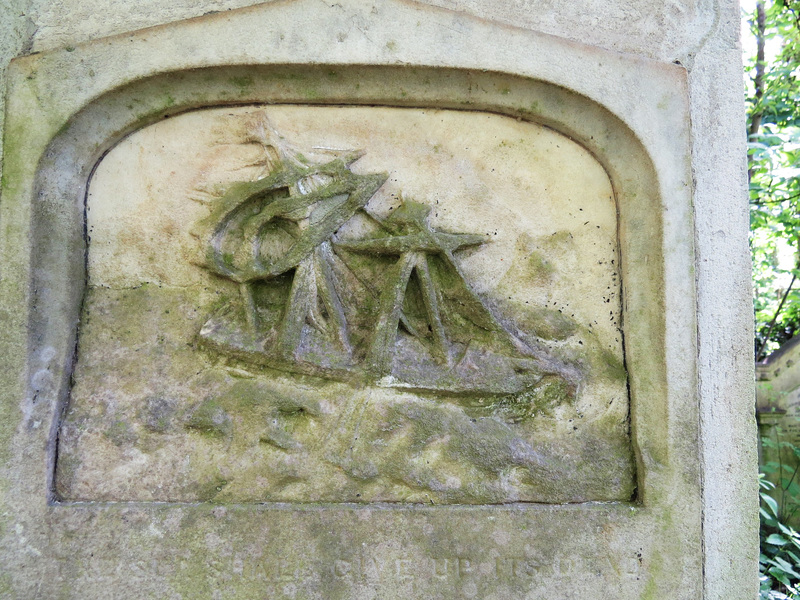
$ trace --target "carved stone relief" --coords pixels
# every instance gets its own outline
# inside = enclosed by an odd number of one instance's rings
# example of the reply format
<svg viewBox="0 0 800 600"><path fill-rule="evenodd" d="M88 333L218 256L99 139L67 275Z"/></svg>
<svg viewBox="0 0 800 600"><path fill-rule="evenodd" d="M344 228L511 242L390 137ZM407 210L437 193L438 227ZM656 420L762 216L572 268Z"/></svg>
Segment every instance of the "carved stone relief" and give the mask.
<svg viewBox="0 0 800 600"><path fill-rule="evenodd" d="M134 133L99 164L88 195L89 271L71 401L60 432L56 484L64 500L500 503L629 500L635 488L623 354L616 208L608 176L590 154L569 139L542 126L487 113L396 108L275 106L209 109L181 115Z"/></svg>

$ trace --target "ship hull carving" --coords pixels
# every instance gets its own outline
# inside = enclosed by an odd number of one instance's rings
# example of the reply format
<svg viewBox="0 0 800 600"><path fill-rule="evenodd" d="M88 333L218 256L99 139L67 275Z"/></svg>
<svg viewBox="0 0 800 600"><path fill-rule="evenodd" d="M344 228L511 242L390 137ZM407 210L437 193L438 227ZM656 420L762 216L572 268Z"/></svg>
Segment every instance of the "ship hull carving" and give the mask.
<svg viewBox="0 0 800 600"><path fill-rule="evenodd" d="M471 288L459 266L457 254L467 248L478 248L489 241L484 234L441 232L429 225L430 206L413 200L402 200L388 216L378 217L370 211L369 202L387 179L387 174L356 174L350 168L364 153L344 151L327 163L312 164L284 146L269 148L274 158L269 174L259 180L232 185L198 229L208 243L203 265L217 275L235 281L241 294L209 317L198 334L203 346L246 363L287 372L361 384L401 388L414 392L476 397L518 395L557 382L571 398L582 381L577 367L557 358L503 322ZM341 231L358 220L358 235Z"/></svg>

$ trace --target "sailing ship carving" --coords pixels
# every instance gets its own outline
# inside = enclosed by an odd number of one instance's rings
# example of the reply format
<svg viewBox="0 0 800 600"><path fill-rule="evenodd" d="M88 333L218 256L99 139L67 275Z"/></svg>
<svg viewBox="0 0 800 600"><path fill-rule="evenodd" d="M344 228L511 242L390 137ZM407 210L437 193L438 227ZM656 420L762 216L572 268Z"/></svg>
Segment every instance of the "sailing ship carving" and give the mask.
<svg viewBox="0 0 800 600"><path fill-rule="evenodd" d="M311 162L283 144L270 144L265 177L231 185L199 227L206 245L204 266L212 272L239 284L240 302L229 302L208 318L199 335L204 345L240 360L288 372L430 392L447 392L460 395L519 394L557 378L574 392L580 378L576 368L513 332L513 326L498 319L468 284L456 255L465 248L478 247L488 242L486 235L438 231L429 224L430 206L405 199L386 217L375 216L367 205L388 177L386 173L356 174L350 168L364 153L343 151L324 163Z"/></svg>

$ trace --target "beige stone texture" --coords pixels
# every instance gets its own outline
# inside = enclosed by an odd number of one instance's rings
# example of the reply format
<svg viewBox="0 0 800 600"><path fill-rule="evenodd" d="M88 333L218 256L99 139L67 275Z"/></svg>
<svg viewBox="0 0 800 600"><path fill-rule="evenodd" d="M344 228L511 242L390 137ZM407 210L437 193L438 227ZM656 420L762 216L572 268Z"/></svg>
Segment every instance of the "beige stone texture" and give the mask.
<svg viewBox="0 0 800 600"><path fill-rule="evenodd" d="M630 500L635 486L622 340L617 213L612 186L603 167L581 146L546 127L489 113L399 108L275 106L200 110L164 120L132 134L105 156L93 174L87 197L88 283L69 407L60 431L56 489L63 500L198 500L225 481L214 501L388 501L453 503L531 501L556 503L595 500ZM199 331L217 304L236 302L237 287L203 267L207 240L195 232L231 184L265 177L264 146L252 140L263 128L272 128L310 159L335 150L360 149L365 153L352 168L357 173L388 172L388 179L366 204L368 214L386 217L404 201L428 202L432 229L483 235L482 245L458 254L460 273L479 298L546 351L573 361L582 378L574 398L531 406L512 416L504 407L511 397L466 400L441 392L420 396L408 391L296 378L252 365L220 364L220 355L197 347ZM195 422L210 400L224 416L210 437ZM336 239L359 233L342 229Z"/></svg>
<svg viewBox="0 0 800 600"><path fill-rule="evenodd" d="M283 1L248 7L226 3L127 4L40 1L9 6L7 57L38 50L8 66L0 229L0 308L6 331L0 340L0 503L2 550L1 594L18 598L136 598L753 598L757 591L757 526L749 289L740 92L737 3L651 1L587 3L449 2ZM155 130L152 124L200 107L263 104L388 106L391 110L472 111L489 119L520 119L512 128L549 127L599 163L615 190L621 283L621 316L637 489L632 501L459 506L362 504L212 502L227 484L211 479L194 492L201 503L107 502L135 492L126 469L138 460L126 421L95 436L108 452L131 451L109 476L109 495L80 502L59 499L56 466L61 417L69 409L78 327L89 336L124 334L101 326L93 332L91 314L116 320L112 287L95 305L91 278L101 273L123 228L100 234L97 257L84 235L86 196L91 174L105 154ZM130 241L141 251L123 256L126 276L108 269L104 276L117 287L134 271L154 278L187 276L187 269L153 268L144 257L145 235ZM470 251L481 293L493 294L491 271ZM179 287L173 298L191 324L196 297L184 303ZM154 282L138 288L144 301L155 307ZM129 218L122 212L100 219L101 226ZM144 343L158 363L158 339ZM153 399L153 429L159 429L159 404ZM101 455L96 459L113 471L115 458ZM199 17L134 33L131 29ZM587 311L597 300L589 295L578 303ZM129 332L153 334L144 323Z"/></svg>

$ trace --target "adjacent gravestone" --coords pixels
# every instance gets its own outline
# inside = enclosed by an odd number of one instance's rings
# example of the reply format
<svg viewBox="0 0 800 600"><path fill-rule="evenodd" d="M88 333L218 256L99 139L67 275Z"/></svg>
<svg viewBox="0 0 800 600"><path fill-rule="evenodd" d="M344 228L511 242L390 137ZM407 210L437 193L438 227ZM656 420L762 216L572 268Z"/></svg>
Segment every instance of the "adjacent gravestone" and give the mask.
<svg viewBox="0 0 800 600"><path fill-rule="evenodd" d="M219 14L19 59L10 66L2 199L3 305L10 322L4 350L3 496L5 588L12 597L119 598L707 598L745 597L755 589L754 548L754 506L709 503L721 490L712 461L724 427L704 420L716 399L702 388L713 373L702 362L706 338L709 283L695 289L697 255L692 241L709 227L692 212L703 197L693 189L689 80L683 66L627 56L430 7L402 2L326 4L297 0ZM754 442L745 421L736 431L745 441L730 453L746 481ZM720 551L727 535L736 542L728 551L744 585L725 583ZM720 507L734 512L737 525L715 530ZM742 228L730 252L746 253Z"/></svg>
<svg viewBox="0 0 800 600"><path fill-rule="evenodd" d="M797 475L800 470L800 462L794 448L800 448L800 365L798 361L798 345L800 338L793 338L756 366L757 384L757 415L759 424L761 465L767 479L773 482L776 487L771 493L779 503L781 513L785 521L796 528L800 522L800 487L797 482Z"/></svg>

